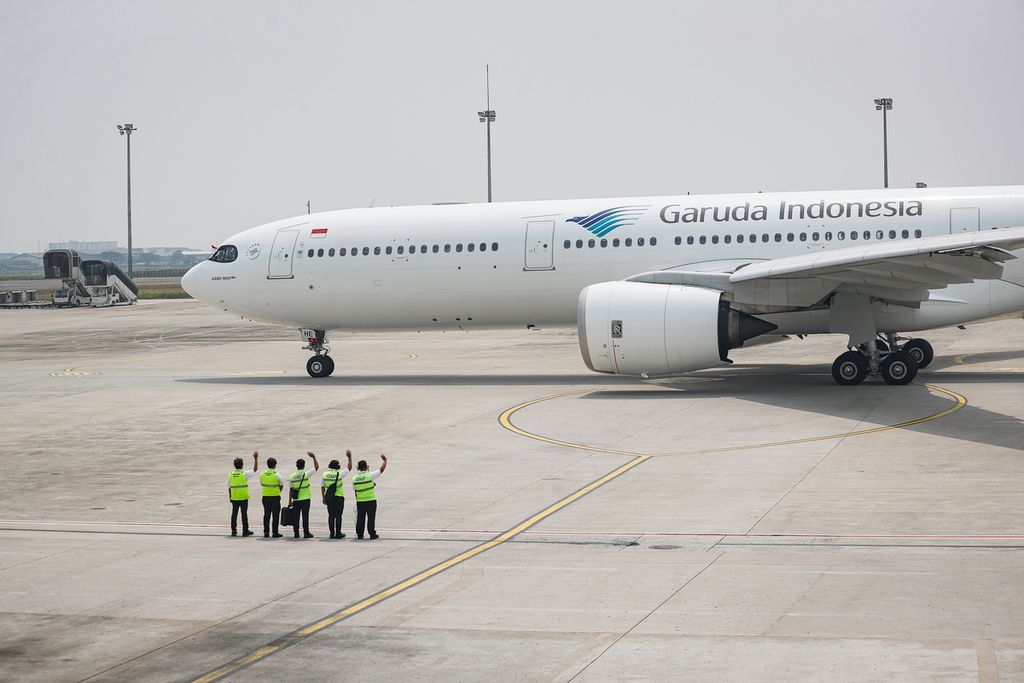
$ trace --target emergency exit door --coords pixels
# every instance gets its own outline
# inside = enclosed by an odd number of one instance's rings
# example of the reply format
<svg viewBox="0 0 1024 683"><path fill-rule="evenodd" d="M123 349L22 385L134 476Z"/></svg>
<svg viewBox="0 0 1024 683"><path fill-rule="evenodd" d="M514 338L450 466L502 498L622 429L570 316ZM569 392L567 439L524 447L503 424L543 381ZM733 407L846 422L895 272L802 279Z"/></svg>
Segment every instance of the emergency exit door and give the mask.
<svg viewBox="0 0 1024 683"><path fill-rule="evenodd" d="M950 234L954 234L977 231L980 229L980 209L976 207L966 207L964 208L954 208L950 210Z"/></svg>
<svg viewBox="0 0 1024 683"><path fill-rule="evenodd" d="M527 224L525 243L525 251L524 270L553 270L553 259L554 221L532 221Z"/></svg>
<svg viewBox="0 0 1024 683"><path fill-rule="evenodd" d="M268 275L268 279L285 279L293 277L293 268L294 250L299 232L298 228L279 231L275 236L274 242L271 250Z"/></svg>

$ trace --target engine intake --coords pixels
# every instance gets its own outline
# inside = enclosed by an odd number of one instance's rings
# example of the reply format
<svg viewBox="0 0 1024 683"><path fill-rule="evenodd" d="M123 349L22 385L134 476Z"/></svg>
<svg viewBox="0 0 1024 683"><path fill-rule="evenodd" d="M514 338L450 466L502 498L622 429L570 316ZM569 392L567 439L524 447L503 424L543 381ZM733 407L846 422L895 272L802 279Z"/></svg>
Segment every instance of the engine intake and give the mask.
<svg viewBox="0 0 1024 683"><path fill-rule="evenodd" d="M598 372L627 375L664 375L703 369L728 360L728 351L755 337L777 329L776 325L732 309L720 291L691 286L616 281L594 284L583 289L578 300L578 326L580 349L587 367Z"/></svg>

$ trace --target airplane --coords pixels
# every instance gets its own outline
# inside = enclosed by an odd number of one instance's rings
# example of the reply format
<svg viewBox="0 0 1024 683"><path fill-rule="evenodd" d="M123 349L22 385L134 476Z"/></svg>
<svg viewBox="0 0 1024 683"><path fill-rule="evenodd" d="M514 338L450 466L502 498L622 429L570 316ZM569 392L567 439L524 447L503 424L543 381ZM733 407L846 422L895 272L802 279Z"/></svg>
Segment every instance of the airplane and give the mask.
<svg viewBox="0 0 1024 683"><path fill-rule="evenodd" d="M729 351L760 335L844 334L849 341L831 368L839 385L857 385L871 375L894 385L907 384L932 361L934 350L926 339L906 335L1024 310L1024 194L1024 186L1005 186L585 199L346 209L305 215L261 225L233 235L184 275L181 286L196 299L242 317L296 327L310 352L306 372L316 378L331 376L335 366L327 344L328 331L459 330L577 326L582 361L595 372L648 377L685 373L729 363Z"/></svg>

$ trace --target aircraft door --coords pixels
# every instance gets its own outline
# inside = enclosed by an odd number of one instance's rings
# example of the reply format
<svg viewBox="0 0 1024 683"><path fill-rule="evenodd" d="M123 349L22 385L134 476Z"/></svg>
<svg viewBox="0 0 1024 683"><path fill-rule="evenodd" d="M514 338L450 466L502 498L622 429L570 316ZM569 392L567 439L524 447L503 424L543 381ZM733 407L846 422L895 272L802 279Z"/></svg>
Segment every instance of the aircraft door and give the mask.
<svg viewBox="0 0 1024 683"><path fill-rule="evenodd" d="M950 234L954 234L977 231L980 229L980 209L975 207L968 207L966 208L954 208L950 210Z"/></svg>
<svg viewBox="0 0 1024 683"><path fill-rule="evenodd" d="M554 221L532 221L527 224L525 243L525 261L524 270L553 270L554 229L555 225Z"/></svg>
<svg viewBox="0 0 1024 683"><path fill-rule="evenodd" d="M287 279L293 277L293 269L294 251L299 231L295 229L286 229L276 233L270 256L268 279Z"/></svg>

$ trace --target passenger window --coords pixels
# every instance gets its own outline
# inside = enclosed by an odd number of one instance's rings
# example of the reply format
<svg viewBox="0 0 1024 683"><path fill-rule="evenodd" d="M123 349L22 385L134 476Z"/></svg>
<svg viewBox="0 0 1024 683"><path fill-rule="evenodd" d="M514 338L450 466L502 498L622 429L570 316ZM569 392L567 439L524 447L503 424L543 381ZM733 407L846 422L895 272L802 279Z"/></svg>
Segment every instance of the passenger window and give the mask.
<svg viewBox="0 0 1024 683"><path fill-rule="evenodd" d="M439 245L435 244L434 246L433 244L432 251L434 253L438 253L439 251Z"/></svg>
<svg viewBox="0 0 1024 683"><path fill-rule="evenodd" d="M588 239L588 247L591 248L595 247L595 243L596 244L594 239L590 239L589 241Z"/></svg>
<svg viewBox="0 0 1024 683"><path fill-rule="evenodd" d="M428 250L428 246L426 245L421 245L420 248L420 253L422 254L426 254Z"/></svg>
<svg viewBox="0 0 1024 683"><path fill-rule="evenodd" d="M650 246L656 246L657 242L657 238L656 237L652 237L651 239L650 237Z"/></svg>
<svg viewBox="0 0 1024 683"><path fill-rule="evenodd" d="M776 233L774 237L775 242L777 242L777 243L782 241L782 237L781 233Z"/></svg>
<svg viewBox="0 0 1024 683"><path fill-rule="evenodd" d="M367 247L363 247L362 249L362 253L364 256L369 254L369 248Z"/></svg>
<svg viewBox="0 0 1024 683"><path fill-rule="evenodd" d="M788 233L786 238L788 242L793 242L794 240L794 234L792 233Z"/></svg>
<svg viewBox="0 0 1024 683"><path fill-rule="evenodd" d="M881 241L884 237L884 233L882 230L878 230L877 232L876 230L876 239Z"/></svg>
<svg viewBox="0 0 1024 683"><path fill-rule="evenodd" d="M889 238L891 239L895 239L896 237L896 231L894 230L890 230L889 233Z"/></svg>
<svg viewBox="0 0 1024 683"><path fill-rule="evenodd" d="M318 249L317 254L318 257L323 257L324 255L324 250L325 249L322 248Z"/></svg>
<svg viewBox="0 0 1024 683"><path fill-rule="evenodd" d="M346 252L347 252L346 248L340 248L338 252L338 255L344 257L342 256L346 256Z"/></svg>
<svg viewBox="0 0 1024 683"><path fill-rule="evenodd" d="M606 239L601 239L600 244L601 247L604 248L608 246L608 240Z"/></svg>
<svg viewBox="0 0 1024 683"><path fill-rule="evenodd" d="M614 247L618 247L620 246L620 242L619 238L614 238L612 242L612 246Z"/></svg>
<svg viewBox="0 0 1024 683"><path fill-rule="evenodd" d="M845 240L845 233L844 231L840 231L837 235L838 240L841 241Z"/></svg>
<svg viewBox="0 0 1024 683"><path fill-rule="evenodd" d="M637 246L641 246L640 247L644 246L645 242L644 237L639 237L641 238L637 238Z"/></svg>
<svg viewBox="0 0 1024 683"><path fill-rule="evenodd" d="M563 248L565 249L569 249L571 246L571 241L569 240L565 240L563 244Z"/></svg>
<svg viewBox="0 0 1024 683"><path fill-rule="evenodd" d="M731 235L727 234L723 237L723 239L725 244L730 244L731 242Z"/></svg>
<svg viewBox="0 0 1024 683"><path fill-rule="evenodd" d="M450 244L446 244L445 246L444 244L444 252L446 253L450 253L451 251L451 246Z"/></svg>
<svg viewBox="0 0 1024 683"><path fill-rule="evenodd" d="M915 230L914 233L915 238L919 238L922 237L922 231L920 230Z"/></svg>
<svg viewBox="0 0 1024 683"><path fill-rule="evenodd" d="M870 231L865 230L863 233L863 239L868 240L870 239L870 235L871 235Z"/></svg>
<svg viewBox="0 0 1024 683"><path fill-rule="evenodd" d="M907 230L902 230L902 231L901 235L903 239L909 238L909 231Z"/></svg>
<svg viewBox="0 0 1024 683"><path fill-rule="evenodd" d="M498 249L498 242L497 244L496 242L491 244L491 250L493 251L497 251Z"/></svg>
<svg viewBox="0 0 1024 683"><path fill-rule="evenodd" d="M624 241L624 245L627 247L631 247L633 245L633 241L632 238L626 238Z"/></svg>
<svg viewBox="0 0 1024 683"><path fill-rule="evenodd" d="M850 234L850 239L852 240L856 240L858 239L858 235L857 231L851 231Z"/></svg>
<svg viewBox="0 0 1024 683"><path fill-rule="evenodd" d="M828 231L824 234L826 242L827 241L831 241L833 237L832 233Z"/></svg>
<svg viewBox="0 0 1024 683"><path fill-rule="evenodd" d="M387 255L391 255L392 253L392 248L391 246L387 246L385 249L385 254Z"/></svg>
<svg viewBox="0 0 1024 683"><path fill-rule="evenodd" d="M375 255L380 255L381 251L381 248L378 246L373 248L375 249L373 250Z"/></svg>
<svg viewBox="0 0 1024 683"><path fill-rule="evenodd" d="M821 233L815 232L813 233L812 234L812 241L817 242L820 240L820 234Z"/></svg>
<svg viewBox="0 0 1024 683"><path fill-rule="evenodd" d="M699 242L702 246L703 245L707 243L707 238L704 234L699 237Z"/></svg>
<svg viewBox="0 0 1024 683"><path fill-rule="evenodd" d="M397 249L397 253L398 255L402 255L404 252L404 247L402 246L398 246Z"/></svg>
<svg viewBox="0 0 1024 683"><path fill-rule="evenodd" d="M750 235L749 236L749 242L752 243L756 243L757 239L756 234L752 234Z"/></svg>
<svg viewBox="0 0 1024 683"><path fill-rule="evenodd" d="M713 235L711 239L712 243L714 244L718 244L719 240L719 236L717 235Z"/></svg>
<svg viewBox="0 0 1024 683"><path fill-rule="evenodd" d="M470 253L471 252L475 251L475 244L473 243L468 243L467 245L467 249Z"/></svg>
<svg viewBox="0 0 1024 683"><path fill-rule="evenodd" d="M315 254L315 250L313 249L309 249L307 253L308 258L312 258L314 255Z"/></svg>
<svg viewBox="0 0 1024 683"><path fill-rule="evenodd" d="M486 251L487 247L486 243L480 243L479 248L479 249L481 252Z"/></svg>
<svg viewBox="0 0 1024 683"><path fill-rule="evenodd" d="M694 243L694 238L692 235L687 237L687 244L689 245L693 245Z"/></svg>
<svg viewBox="0 0 1024 683"><path fill-rule="evenodd" d="M334 248L330 248L328 252L328 256L332 258L335 254L335 250Z"/></svg>
<svg viewBox="0 0 1024 683"><path fill-rule="evenodd" d="M577 239L575 245L577 249L578 249L583 247L583 240L581 239Z"/></svg>
<svg viewBox="0 0 1024 683"><path fill-rule="evenodd" d="M799 238L801 242L807 241L807 234L805 233L800 233Z"/></svg>
<svg viewBox="0 0 1024 683"><path fill-rule="evenodd" d="M676 236L674 241L676 245L681 245L682 240L681 236Z"/></svg>
<svg viewBox="0 0 1024 683"><path fill-rule="evenodd" d="M457 243L455 249L457 253L461 253L463 250L463 246L461 243Z"/></svg>
<svg viewBox="0 0 1024 683"><path fill-rule="evenodd" d="M737 243L744 243L744 235L742 234L738 234L736 238Z"/></svg>
<svg viewBox="0 0 1024 683"><path fill-rule="evenodd" d="M762 242L767 243L770 239L769 234L765 233L766 234L762 234Z"/></svg>

